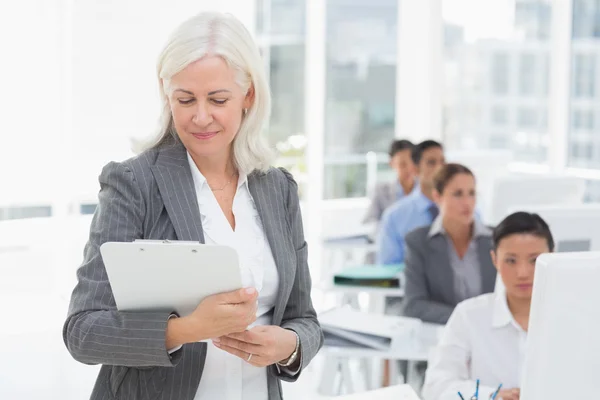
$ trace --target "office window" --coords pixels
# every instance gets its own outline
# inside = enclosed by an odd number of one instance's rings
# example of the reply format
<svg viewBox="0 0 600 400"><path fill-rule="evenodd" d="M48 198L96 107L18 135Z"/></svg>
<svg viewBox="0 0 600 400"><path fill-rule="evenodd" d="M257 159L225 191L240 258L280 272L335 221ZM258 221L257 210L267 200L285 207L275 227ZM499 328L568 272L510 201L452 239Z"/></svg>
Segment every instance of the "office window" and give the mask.
<svg viewBox="0 0 600 400"><path fill-rule="evenodd" d="M569 144L569 153L568 153L570 165L571 167L582 168L600 168L600 161L596 159L596 154L600 154L598 146L588 145L589 138L581 137L576 140L571 140Z"/></svg>
<svg viewBox="0 0 600 400"><path fill-rule="evenodd" d="M491 148L505 148L510 144L508 143L509 139L508 136L504 134L495 134L490 136L489 142Z"/></svg>
<svg viewBox="0 0 600 400"><path fill-rule="evenodd" d="M504 95L508 94L509 90L509 58L507 54L501 53L497 53L492 56L491 64L492 72L491 74L492 80L493 93L496 95Z"/></svg>
<svg viewBox="0 0 600 400"><path fill-rule="evenodd" d="M305 0L257 0L256 5L257 9L256 12L257 17L256 22L257 33L261 34L280 35L289 35L304 36L305 30L305 13L306 5Z"/></svg>
<svg viewBox="0 0 600 400"><path fill-rule="evenodd" d="M515 29L518 35L534 39L548 40L550 36L551 10L549 6L542 1L518 0L515 3Z"/></svg>
<svg viewBox="0 0 600 400"><path fill-rule="evenodd" d="M500 126L504 126L508 124L508 111L506 107L502 106L493 106L491 112L491 121L493 125Z"/></svg>
<svg viewBox="0 0 600 400"><path fill-rule="evenodd" d="M569 148L569 156L573 163L577 163L579 160L578 161L579 155L579 146L577 142L571 142Z"/></svg>
<svg viewBox="0 0 600 400"><path fill-rule="evenodd" d="M516 161L543 163L547 161L548 133L546 111L548 106L551 10L551 2L546 0L517 0L513 1L497 0L441 0L444 29L443 71L444 75L443 99L444 113L443 136L449 150L471 150L485 148L512 150Z"/></svg>
<svg viewBox="0 0 600 400"><path fill-rule="evenodd" d="M598 75L600 71L598 59L600 55L600 2L596 0L573 0L571 75L570 79L571 87L570 110L570 132L568 138L570 148L581 146L580 150L576 152L570 152L567 162L569 166L596 169L600 168L600 161L596 160L600 153L593 151L600 146L600 127L595 122L597 110L600 110L600 91L598 87Z"/></svg>
<svg viewBox="0 0 600 400"><path fill-rule="evenodd" d="M544 97L548 96L549 86L549 54L546 48L539 49L535 52L528 52L521 54L518 60L518 85L519 97L528 98Z"/></svg>
<svg viewBox="0 0 600 400"><path fill-rule="evenodd" d="M600 2L597 0L573 0L573 22L572 26L573 36L574 39L586 38L596 38L600 37Z"/></svg>
<svg viewBox="0 0 600 400"><path fill-rule="evenodd" d="M531 108L519 108L517 115L517 124L519 128L528 129L533 129L537 127L538 123L537 118L538 118L536 110Z"/></svg>
<svg viewBox="0 0 600 400"><path fill-rule="evenodd" d="M292 136L297 135L304 135L304 44L274 45L270 49L270 82L273 99L271 118L268 131L268 138L274 146Z"/></svg>
<svg viewBox="0 0 600 400"><path fill-rule="evenodd" d="M544 107L539 110L539 116L538 127L541 131L546 132L547 132L548 128L548 112L547 108Z"/></svg>
<svg viewBox="0 0 600 400"><path fill-rule="evenodd" d="M363 197L366 195L367 175L367 170L366 165L362 160L354 164L343 164L337 165L336 163L328 162L325 163L325 180L326 198L332 199L335 198L346 198Z"/></svg>
<svg viewBox="0 0 600 400"><path fill-rule="evenodd" d="M572 121L571 128L584 131L590 131L594 129L594 114L592 111L572 110Z"/></svg>
<svg viewBox="0 0 600 400"><path fill-rule="evenodd" d="M305 0L258 0L256 19L258 39L263 45L261 51L268 74L272 97L271 117L266 132L267 139L277 151L278 156L277 165L284 167L293 173L298 183L300 196L304 195L306 183L304 177L306 172L305 155L307 136L304 128L305 76L305 12L306 4Z"/></svg>
<svg viewBox="0 0 600 400"><path fill-rule="evenodd" d="M89 215L94 214L97 207L97 204L81 204L80 207L80 211L79 209L80 214L85 215Z"/></svg>
<svg viewBox="0 0 600 400"><path fill-rule="evenodd" d="M589 162L593 162L593 146L589 146L584 144L579 145L582 149L582 157L585 161Z"/></svg>
<svg viewBox="0 0 600 400"><path fill-rule="evenodd" d="M268 33L267 18L268 18L267 11L267 0L256 0L256 33L259 35L263 35Z"/></svg>
<svg viewBox="0 0 600 400"><path fill-rule="evenodd" d="M0 208L0 220L4 220L21 219L31 218L50 217L52 214L52 210L51 206L14 206L12 207L8 207Z"/></svg>
<svg viewBox="0 0 600 400"><path fill-rule="evenodd" d="M587 202L591 202L596 203L600 202L600 180L588 180L586 183L586 188L585 199L583 199Z"/></svg>
<svg viewBox="0 0 600 400"><path fill-rule="evenodd" d="M398 0L327 0L326 16L326 95L324 151L325 163L325 198L366 196L366 173L365 154L370 151L385 152L394 136L395 112L396 47Z"/></svg>
<svg viewBox="0 0 600 400"><path fill-rule="evenodd" d="M550 61L550 54L547 52L542 53L540 58L541 66L541 70L542 74L539 78L538 83L540 86L540 95L546 97L549 93Z"/></svg>
<svg viewBox="0 0 600 400"><path fill-rule="evenodd" d="M519 95L525 96L534 95L536 91L536 62L535 55L531 54L522 54L519 59Z"/></svg>
<svg viewBox="0 0 600 400"><path fill-rule="evenodd" d="M572 80L573 78L572 86L572 90L574 98L594 98L596 92L595 88L596 82L596 54L595 52L591 54L575 54L573 62L574 62Z"/></svg>

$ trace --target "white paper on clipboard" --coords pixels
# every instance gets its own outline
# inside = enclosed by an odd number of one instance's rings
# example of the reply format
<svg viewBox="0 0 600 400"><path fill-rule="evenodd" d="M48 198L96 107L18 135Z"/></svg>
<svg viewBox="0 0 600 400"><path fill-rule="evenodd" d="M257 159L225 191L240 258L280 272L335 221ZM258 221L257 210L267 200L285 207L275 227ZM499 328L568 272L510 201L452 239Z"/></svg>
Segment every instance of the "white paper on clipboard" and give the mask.
<svg viewBox="0 0 600 400"><path fill-rule="evenodd" d="M237 252L232 248L227 246L202 244L198 242L158 240L138 240L133 242L107 242L101 245L100 250L108 276L117 307L119 311L158 312L177 312L181 317L190 314L206 296L236 290L242 288L241 276Z"/></svg>

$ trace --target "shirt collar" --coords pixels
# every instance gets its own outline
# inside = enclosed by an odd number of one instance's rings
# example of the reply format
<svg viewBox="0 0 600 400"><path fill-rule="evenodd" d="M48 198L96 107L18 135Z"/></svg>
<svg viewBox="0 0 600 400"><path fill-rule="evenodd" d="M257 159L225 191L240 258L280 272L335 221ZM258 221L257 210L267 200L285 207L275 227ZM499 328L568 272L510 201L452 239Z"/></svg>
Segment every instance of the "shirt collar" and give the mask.
<svg viewBox="0 0 600 400"><path fill-rule="evenodd" d="M473 238L482 237L491 237L492 231L486 226L477 218L474 218L473 225ZM439 234L445 235L446 233L442 223L442 218L440 214L433 222L429 231L428 236L430 238Z"/></svg>
<svg viewBox="0 0 600 400"><path fill-rule="evenodd" d="M446 233L442 223L442 219L440 215L438 215L432 224L429 231L428 236L430 238L439 234L444 234Z"/></svg>
<svg viewBox="0 0 600 400"><path fill-rule="evenodd" d="M395 185L396 191L399 197L404 197L412 194L419 190L419 183L417 178L414 178L414 182L412 190L408 193L404 193L404 190L400 182L396 179L395 181Z"/></svg>
<svg viewBox="0 0 600 400"><path fill-rule="evenodd" d="M197 167L191 156L188 151L187 155L188 161L190 168L194 184L198 192L202 190L205 184L208 186L206 179ZM247 182L247 175L240 173L237 186L238 190L243 184L248 189Z"/></svg>
<svg viewBox="0 0 600 400"><path fill-rule="evenodd" d="M495 293L494 297L494 301L492 315L492 328L500 328L505 327L511 325L518 330L523 331L523 330L514 319L514 318L508 306L505 290L500 290Z"/></svg>
<svg viewBox="0 0 600 400"><path fill-rule="evenodd" d="M434 204L434 202L425 196L422 192L420 186L416 188L410 193L413 197L419 212L423 212L428 211L429 207Z"/></svg>

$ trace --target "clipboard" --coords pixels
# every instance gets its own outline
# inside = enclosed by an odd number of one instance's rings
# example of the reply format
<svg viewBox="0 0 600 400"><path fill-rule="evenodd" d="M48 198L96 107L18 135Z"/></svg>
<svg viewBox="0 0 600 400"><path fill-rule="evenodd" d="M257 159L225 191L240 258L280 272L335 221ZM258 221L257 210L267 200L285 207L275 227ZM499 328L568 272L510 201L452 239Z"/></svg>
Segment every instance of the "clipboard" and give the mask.
<svg viewBox="0 0 600 400"><path fill-rule="evenodd" d="M238 255L235 249L227 246L202 244L198 242L159 240L137 240L133 242L106 242L100 246L100 251L110 283L118 311L151 312L176 312L181 316L190 315L205 297L242 288L242 283Z"/></svg>

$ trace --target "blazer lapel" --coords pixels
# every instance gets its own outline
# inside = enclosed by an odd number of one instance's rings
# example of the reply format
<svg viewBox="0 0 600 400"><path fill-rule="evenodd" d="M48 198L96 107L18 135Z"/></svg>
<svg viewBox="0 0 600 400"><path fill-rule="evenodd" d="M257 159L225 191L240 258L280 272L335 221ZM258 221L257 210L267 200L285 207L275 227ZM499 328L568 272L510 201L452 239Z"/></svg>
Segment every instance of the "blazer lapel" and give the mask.
<svg viewBox="0 0 600 400"><path fill-rule="evenodd" d="M264 175L258 172L253 172L248 177L248 187L257 208L279 275L279 287L274 312L273 323L278 325L283 317L283 313L293 285L296 271L296 254L287 227L287 212L284 205L285 199L279 189L280 185L273 181L271 174Z"/></svg>
<svg viewBox="0 0 600 400"><path fill-rule="evenodd" d="M156 163L151 168L153 174L156 181L167 212L174 226L178 240L197 241L204 243L204 238L197 198L185 148L182 144L178 143L160 150Z"/></svg>
<svg viewBox="0 0 600 400"><path fill-rule="evenodd" d="M430 272L434 275L430 281L441 286L438 289L439 293L443 293L446 302L450 302L457 303L456 295L454 285L455 276L450 261L449 246L446 238L443 234L438 234L428 239L432 262L431 265L432 271Z"/></svg>
<svg viewBox="0 0 600 400"><path fill-rule="evenodd" d="M480 268L481 272L482 290L485 293L493 292L495 288L495 283L497 276L497 272L492 262L490 253L491 249L491 238L483 236L477 239L477 248Z"/></svg>

